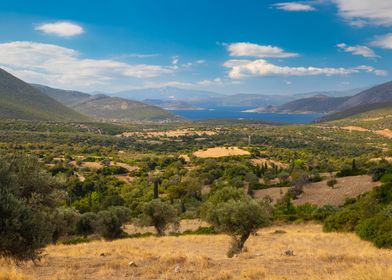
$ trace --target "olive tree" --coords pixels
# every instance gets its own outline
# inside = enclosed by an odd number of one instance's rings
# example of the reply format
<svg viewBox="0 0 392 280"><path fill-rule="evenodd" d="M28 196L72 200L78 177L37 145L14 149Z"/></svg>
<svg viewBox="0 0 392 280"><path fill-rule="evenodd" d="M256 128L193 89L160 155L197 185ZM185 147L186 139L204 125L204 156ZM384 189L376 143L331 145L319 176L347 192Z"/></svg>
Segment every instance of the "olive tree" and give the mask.
<svg viewBox="0 0 392 280"><path fill-rule="evenodd" d="M51 175L42 169L36 159L29 157L23 157L19 156L12 158L0 158L0 257L12 258L17 261L37 260L42 256L43 248L52 241L53 234L55 228L56 208L60 199L60 185Z"/></svg>
<svg viewBox="0 0 392 280"><path fill-rule="evenodd" d="M164 235L165 231L171 223L174 227L178 227L179 223L179 218L178 220L177 212L174 207L169 204L158 199L155 199L151 201L144 204L143 207L142 213L139 218L139 223L144 226L153 226L156 230L158 235L160 236Z"/></svg>
<svg viewBox="0 0 392 280"><path fill-rule="evenodd" d="M254 200L243 192L243 190L237 189L230 187L226 187L212 194L202 209L202 216L205 220L213 225L217 230L232 236L232 244L227 254L229 258L242 251L245 243L251 234L255 234L257 230L270 224L272 216L272 208L268 200Z"/></svg>

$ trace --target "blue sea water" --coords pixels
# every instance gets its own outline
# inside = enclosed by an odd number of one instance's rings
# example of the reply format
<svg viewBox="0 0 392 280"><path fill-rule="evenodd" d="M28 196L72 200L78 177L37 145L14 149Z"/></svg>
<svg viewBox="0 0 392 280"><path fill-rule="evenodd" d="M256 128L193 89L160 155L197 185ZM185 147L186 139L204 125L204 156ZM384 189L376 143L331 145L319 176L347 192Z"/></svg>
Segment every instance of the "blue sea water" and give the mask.
<svg viewBox="0 0 392 280"><path fill-rule="evenodd" d="M272 113L252 113L242 112L245 110L253 109L249 107L217 107L213 108L199 110L172 110L171 112L180 116L186 119L193 120L220 119L218 118L231 119L239 119L260 120L278 122L282 122L296 124L302 124L311 122L322 115L320 114L294 114Z"/></svg>

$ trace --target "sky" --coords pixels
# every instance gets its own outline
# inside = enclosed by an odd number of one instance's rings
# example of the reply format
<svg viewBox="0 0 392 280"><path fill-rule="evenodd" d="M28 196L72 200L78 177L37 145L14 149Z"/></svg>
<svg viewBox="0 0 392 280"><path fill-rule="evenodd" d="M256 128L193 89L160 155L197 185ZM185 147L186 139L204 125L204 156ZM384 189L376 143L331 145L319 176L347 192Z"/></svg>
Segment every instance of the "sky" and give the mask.
<svg viewBox="0 0 392 280"><path fill-rule="evenodd" d="M57 0L1 0L0 5L0 67L28 82L43 84L54 87L92 92L115 92L130 89L171 86L192 89L206 90L229 94L239 93L286 94L331 90L345 90L370 86L392 80L392 0L320 0L298 1L234 0L113 0L109 1Z"/></svg>

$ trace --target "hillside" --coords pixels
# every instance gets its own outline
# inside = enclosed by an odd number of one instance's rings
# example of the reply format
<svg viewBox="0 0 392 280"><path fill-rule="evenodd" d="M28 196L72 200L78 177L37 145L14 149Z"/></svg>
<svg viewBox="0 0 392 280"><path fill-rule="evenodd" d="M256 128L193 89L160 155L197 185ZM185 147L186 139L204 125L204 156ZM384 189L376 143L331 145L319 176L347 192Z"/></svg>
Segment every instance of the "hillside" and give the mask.
<svg viewBox="0 0 392 280"><path fill-rule="evenodd" d="M318 113L322 114L330 112L334 110L338 106L350 98L348 97L331 97L323 95L313 96L315 97L304 98L300 99L289 102L280 106L269 106L265 108L260 108L249 111L256 112L268 112L291 113Z"/></svg>
<svg viewBox="0 0 392 280"><path fill-rule="evenodd" d="M58 89L42 85L36 84L30 84L34 87L43 92L54 99L63 104L70 107L79 103L86 100L92 96L89 94L77 91L67 90Z"/></svg>
<svg viewBox="0 0 392 280"><path fill-rule="evenodd" d="M367 112L379 109L391 107L392 103L392 81L371 88L364 91L350 98L344 102L333 112L317 120L318 122L323 121L328 121L341 119Z"/></svg>
<svg viewBox="0 0 392 280"><path fill-rule="evenodd" d="M123 121L170 121L179 120L180 118L158 107L145 104L141 102L115 97L105 96L107 95L95 95L71 107L79 112L100 120Z"/></svg>
<svg viewBox="0 0 392 280"><path fill-rule="evenodd" d="M151 121L174 120L179 119L167 111L152 105L148 105L141 102L115 97L111 97L103 94L91 95L83 92L58 89L36 84L33 86L59 102L81 113L89 116L95 119L108 121Z"/></svg>
<svg viewBox="0 0 392 280"><path fill-rule="evenodd" d="M356 107L360 106L364 106L374 104L392 101L392 81L371 88L361 92L355 95L346 101L338 107L336 111L342 112L342 111Z"/></svg>
<svg viewBox="0 0 392 280"><path fill-rule="evenodd" d="M41 120L50 121L88 121L87 117L67 107L28 84L0 68L0 118L7 119Z"/></svg>

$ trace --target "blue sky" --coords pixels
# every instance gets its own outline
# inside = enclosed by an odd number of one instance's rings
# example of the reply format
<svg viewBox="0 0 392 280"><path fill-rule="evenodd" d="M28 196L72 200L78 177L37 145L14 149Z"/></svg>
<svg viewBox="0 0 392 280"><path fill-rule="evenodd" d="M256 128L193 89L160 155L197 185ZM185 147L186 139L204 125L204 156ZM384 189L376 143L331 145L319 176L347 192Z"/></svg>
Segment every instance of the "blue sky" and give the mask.
<svg viewBox="0 0 392 280"><path fill-rule="evenodd" d="M0 66L26 81L45 84L56 87L89 91L113 92L126 89L167 86L211 90L224 93L243 93L284 94L323 90L340 90L363 87L391 80L392 66L392 0L316 0L312 1L214 0L146 0L78 1L2 0L0 4Z"/></svg>

